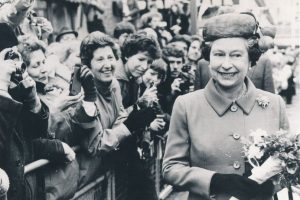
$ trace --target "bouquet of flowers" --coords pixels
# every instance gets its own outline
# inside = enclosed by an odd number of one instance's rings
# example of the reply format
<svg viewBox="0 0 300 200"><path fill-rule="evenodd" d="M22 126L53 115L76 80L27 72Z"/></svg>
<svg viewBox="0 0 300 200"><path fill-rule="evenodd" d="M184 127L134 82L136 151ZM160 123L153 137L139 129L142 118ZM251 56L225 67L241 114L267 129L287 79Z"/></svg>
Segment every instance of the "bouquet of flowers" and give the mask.
<svg viewBox="0 0 300 200"><path fill-rule="evenodd" d="M300 184L300 135L291 135L284 131L279 131L278 133L269 135L266 131L259 129L258 130L251 132L249 139L243 141L244 145L244 153L247 158L249 163L253 166L252 175L248 177L260 183L264 182L275 175L279 184L283 187L288 188L289 194L289 199L292 200L293 199L291 186L295 186ZM274 170L274 166L278 166L277 169ZM267 170L272 168L273 166L272 170Z"/></svg>

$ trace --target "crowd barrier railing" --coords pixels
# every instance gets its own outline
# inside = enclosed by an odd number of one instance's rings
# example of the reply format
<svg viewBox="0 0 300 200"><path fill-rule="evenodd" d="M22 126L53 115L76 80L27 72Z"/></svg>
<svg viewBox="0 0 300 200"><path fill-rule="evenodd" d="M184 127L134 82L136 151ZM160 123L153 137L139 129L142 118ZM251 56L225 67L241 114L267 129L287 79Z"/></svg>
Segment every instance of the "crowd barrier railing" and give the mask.
<svg viewBox="0 0 300 200"><path fill-rule="evenodd" d="M96 179L77 191L73 197L69 200L75 200L94 199L96 200L95 196L97 196L99 192L104 192L102 188L100 188L102 184L106 184L105 200L123 200L124 198L123 194L118 194L118 191L122 191L119 189L126 185L121 185L115 172L115 170L111 169L104 174L96 178ZM172 186L166 185L163 183L161 175L162 148L164 141L164 137L156 137L157 141L155 146L156 152L156 156L152 159L154 159L149 166L156 171L153 174L153 178L155 182L155 186L160 199L163 200L167 198L173 190ZM42 159L35 161L26 165L24 170L25 174L33 173L37 170L48 165L50 161L46 159ZM71 148L76 152L80 151L80 146L75 146Z"/></svg>

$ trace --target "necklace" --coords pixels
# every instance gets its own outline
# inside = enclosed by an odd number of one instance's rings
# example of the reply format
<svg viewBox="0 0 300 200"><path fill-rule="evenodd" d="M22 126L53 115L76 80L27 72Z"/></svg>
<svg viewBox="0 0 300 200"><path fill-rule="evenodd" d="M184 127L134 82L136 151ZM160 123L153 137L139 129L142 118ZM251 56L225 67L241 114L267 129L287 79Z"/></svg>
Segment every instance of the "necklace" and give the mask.
<svg viewBox="0 0 300 200"><path fill-rule="evenodd" d="M245 83L243 83L242 89L241 93L236 97L238 98L235 98L233 102L235 102L245 95L247 91L247 88Z"/></svg>

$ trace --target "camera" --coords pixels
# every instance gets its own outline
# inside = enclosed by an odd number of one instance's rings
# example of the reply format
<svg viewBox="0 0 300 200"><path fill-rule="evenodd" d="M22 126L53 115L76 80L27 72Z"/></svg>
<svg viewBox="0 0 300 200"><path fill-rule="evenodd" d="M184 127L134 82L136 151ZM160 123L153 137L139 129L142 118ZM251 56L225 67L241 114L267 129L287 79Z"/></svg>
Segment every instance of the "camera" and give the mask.
<svg viewBox="0 0 300 200"><path fill-rule="evenodd" d="M80 93L81 91L81 84L79 80L79 77L80 69L82 66L81 64L77 64L74 66L74 70L72 74L71 82L69 86L69 91L70 91L69 95L72 96L74 96Z"/></svg>
<svg viewBox="0 0 300 200"><path fill-rule="evenodd" d="M180 72L179 78L181 78L182 82L179 87L183 95L184 94L189 93L190 91L190 86L193 85L192 78L190 75L189 71L191 70L191 65L187 64L186 64L182 67L181 74Z"/></svg>
<svg viewBox="0 0 300 200"><path fill-rule="evenodd" d="M4 56L4 59L7 60L12 60L17 62L18 64L19 62L19 66L17 66L16 71L12 73L11 77L11 81L18 85L23 79L22 75L25 71L26 70L26 66L25 63L22 62L22 58L20 53L12 49L11 50L7 52Z"/></svg>

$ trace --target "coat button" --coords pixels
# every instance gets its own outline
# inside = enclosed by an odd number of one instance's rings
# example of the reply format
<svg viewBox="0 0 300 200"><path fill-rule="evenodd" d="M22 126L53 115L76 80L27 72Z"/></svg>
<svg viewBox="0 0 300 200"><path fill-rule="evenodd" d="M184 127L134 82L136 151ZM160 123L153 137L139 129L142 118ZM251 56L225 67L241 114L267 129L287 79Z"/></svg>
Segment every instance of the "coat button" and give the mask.
<svg viewBox="0 0 300 200"><path fill-rule="evenodd" d="M239 140L241 136L239 136L241 135L237 133L233 133L233 137L235 140Z"/></svg>
<svg viewBox="0 0 300 200"><path fill-rule="evenodd" d="M234 169L239 169L241 166L239 162L240 161L234 161L233 166Z"/></svg>
<svg viewBox="0 0 300 200"><path fill-rule="evenodd" d="M238 106L236 104L232 104L230 108L230 109L232 112L236 112L238 110Z"/></svg>

